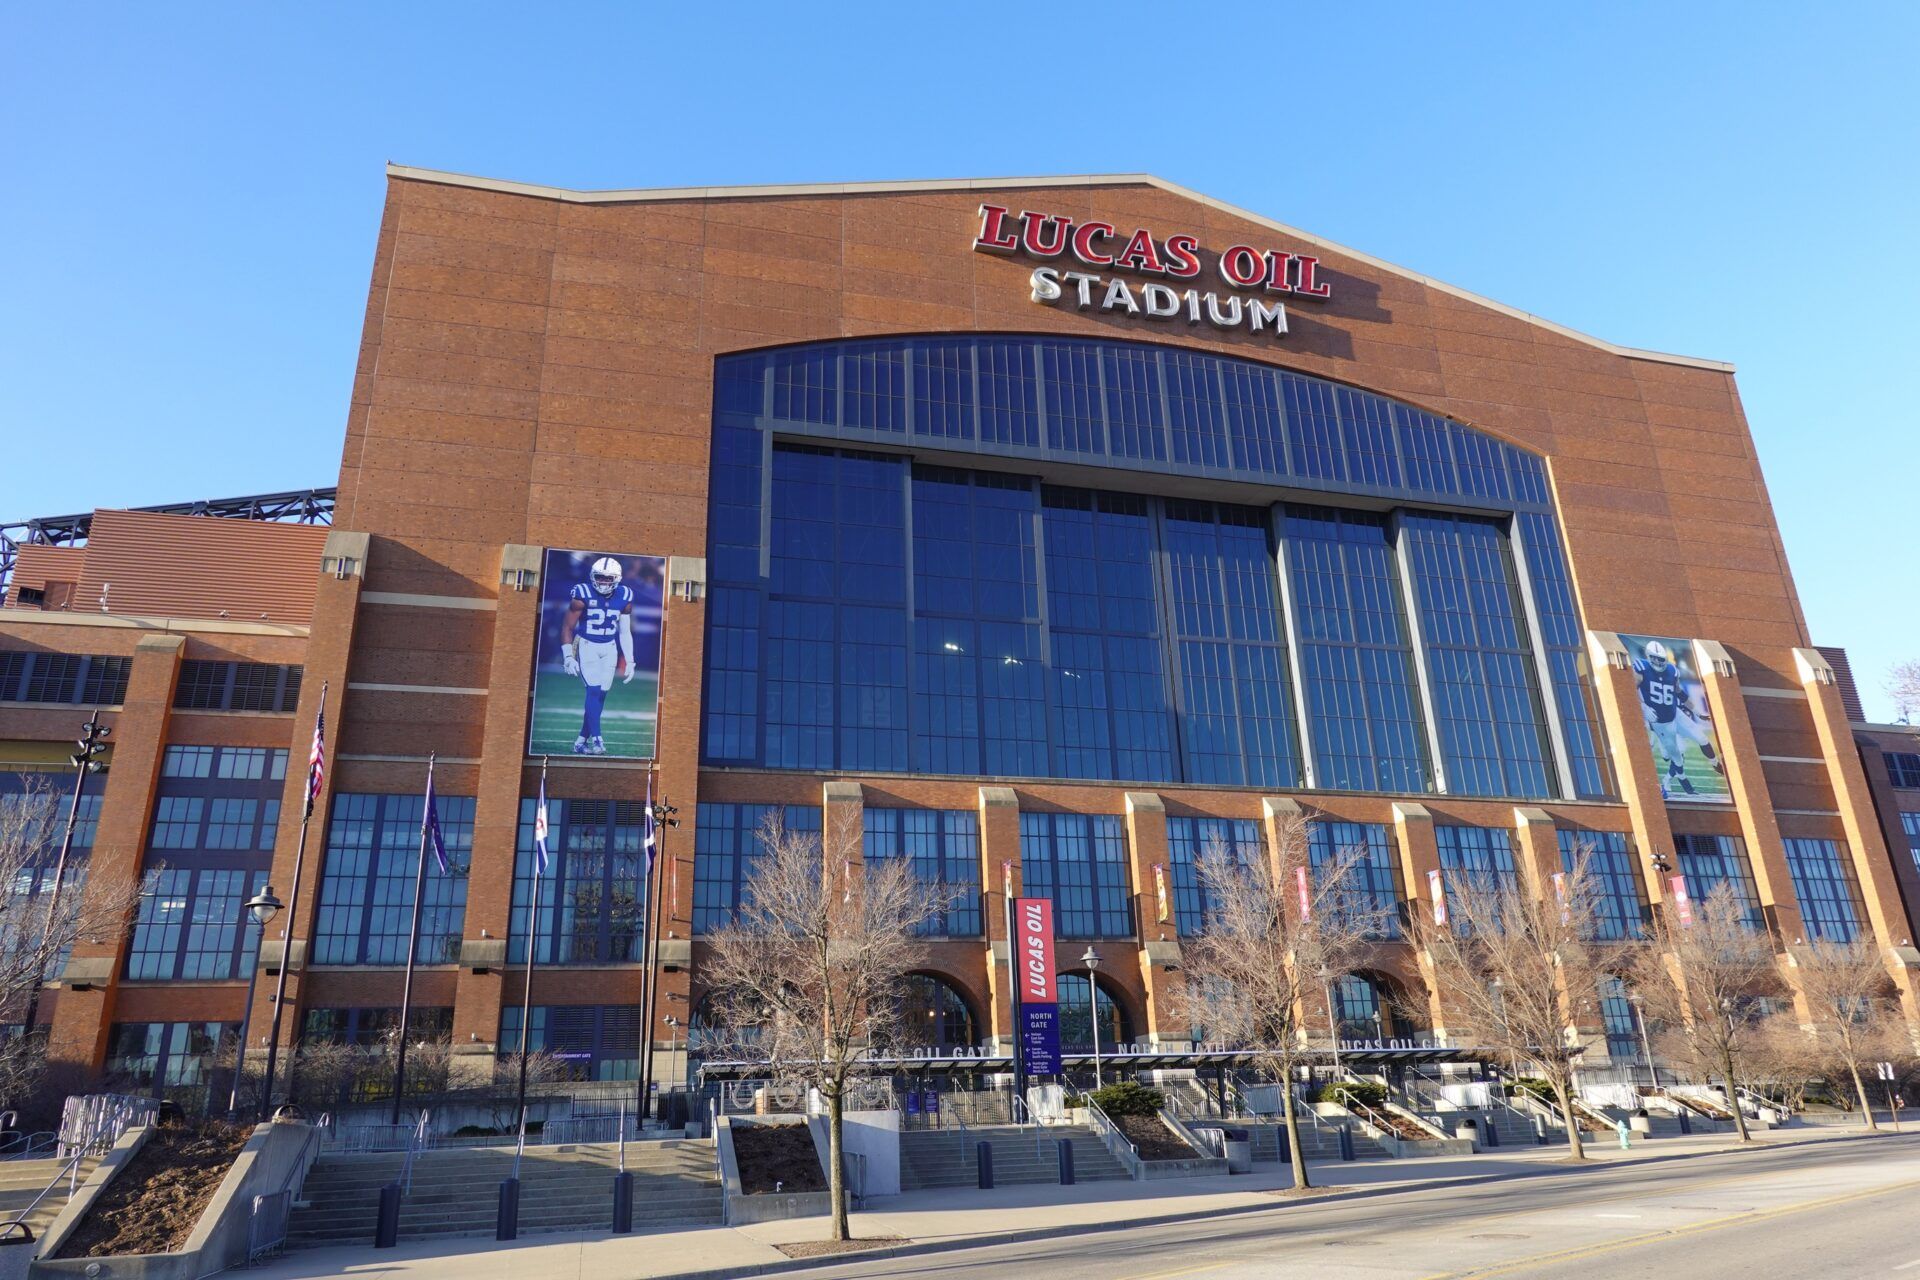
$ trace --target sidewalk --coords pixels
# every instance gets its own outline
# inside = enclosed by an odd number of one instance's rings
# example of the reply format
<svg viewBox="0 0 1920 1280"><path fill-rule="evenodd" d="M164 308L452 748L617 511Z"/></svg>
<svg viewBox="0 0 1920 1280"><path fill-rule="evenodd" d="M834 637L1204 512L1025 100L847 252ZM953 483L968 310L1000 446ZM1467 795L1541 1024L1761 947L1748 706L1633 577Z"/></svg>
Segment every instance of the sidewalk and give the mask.
<svg viewBox="0 0 1920 1280"><path fill-rule="evenodd" d="M295 1252L252 1270L253 1276L285 1280L341 1275L432 1280L646 1280L656 1277L699 1275L713 1280L823 1264L842 1259L791 1260L775 1245L827 1239L828 1221L823 1217L630 1236L564 1234L528 1236L508 1245L485 1239L419 1242L380 1252L364 1246ZM1042 1184L990 1190L935 1190L882 1198L852 1216L855 1236L904 1238L913 1244L890 1252L922 1252L997 1243L1032 1235L1050 1236L1274 1208L1287 1203L1269 1193L1292 1185L1286 1165L1261 1163L1252 1174L1150 1182L1103 1182L1064 1187ZM1451 1157L1314 1164L1314 1182L1367 1195L1567 1171L1564 1144ZM1654 1139L1622 1152L1615 1144L1588 1143L1593 1166L1724 1155L1745 1151L1730 1134ZM1862 1137L1859 1128L1809 1127L1772 1131L1753 1145L1768 1148ZM1902 1135L1920 1138L1911 1124Z"/></svg>

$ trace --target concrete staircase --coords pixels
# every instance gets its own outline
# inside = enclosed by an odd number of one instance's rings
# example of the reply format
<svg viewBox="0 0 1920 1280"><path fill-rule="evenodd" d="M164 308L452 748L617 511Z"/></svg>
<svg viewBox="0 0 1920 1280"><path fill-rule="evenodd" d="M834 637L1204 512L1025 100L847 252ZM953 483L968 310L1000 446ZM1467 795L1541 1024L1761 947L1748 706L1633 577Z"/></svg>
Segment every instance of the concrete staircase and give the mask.
<svg viewBox="0 0 1920 1280"><path fill-rule="evenodd" d="M411 1191L402 1202L399 1239L489 1235L494 1232L500 1181L512 1172L512 1149L451 1148L424 1152L415 1159ZM610 1230L618 1149L612 1144L528 1148L521 1165L520 1231L524 1233ZM372 1242L380 1188L398 1177L405 1158L401 1153L323 1155L312 1168L290 1222L289 1248ZM700 1141L630 1141L626 1148L627 1167L634 1175L634 1229L641 1232L721 1223L722 1196L714 1147Z"/></svg>
<svg viewBox="0 0 1920 1280"><path fill-rule="evenodd" d="M57 1159L0 1160L0 1223L10 1223L36 1199L65 1167L65 1162ZM84 1185L99 1162L99 1156L89 1156L80 1163L77 1182L63 1176L59 1184L40 1201L25 1221L38 1241L69 1199L69 1187Z"/></svg>
<svg viewBox="0 0 1920 1280"><path fill-rule="evenodd" d="M1002 1126L932 1132L918 1131L901 1134L901 1178L903 1191L937 1188L972 1188L978 1186L977 1143L984 1140L992 1143L995 1186L1058 1182L1057 1142L1068 1139L1073 1145L1076 1182L1128 1179L1128 1171L1107 1149L1088 1126L1062 1125L1041 1128Z"/></svg>
<svg viewBox="0 0 1920 1280"><path fill-rule="evenodd" d="M1338 1138L1334 1126L1340 1122L1326 1121L1317 1126L1303 1115L1300 1120L1300 1137L1306 1158L1313 1163L1340 1161ZM1285 1127L1283 1122L1249 1123L1227 1119L1223 1124L1248 1129L1254 1161L1276 1161L1280 1159L1279 1139ZM1356 1122L1351 1128L1356 1159L1387 1159L1393 1156L1378 1139L1368 1133Z"/></svg>

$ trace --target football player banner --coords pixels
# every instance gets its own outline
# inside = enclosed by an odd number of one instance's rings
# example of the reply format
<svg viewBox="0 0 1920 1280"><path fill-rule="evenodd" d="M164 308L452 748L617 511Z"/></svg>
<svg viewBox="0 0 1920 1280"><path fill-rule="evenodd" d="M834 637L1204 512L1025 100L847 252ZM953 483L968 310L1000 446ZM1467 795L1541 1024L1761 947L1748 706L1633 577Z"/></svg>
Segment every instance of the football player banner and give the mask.
<svg viewBox="0 0 1920 1280"><path fill-rule="evenodd" d="M1019 1033L1019 1047L1026 1072L1030 1075L1057 1074L1060 1070L1060 1035L1054 946L1053 903L1046 898L1019 898L1015 900L1015 957L1022 1023Z"/></svg>
<svg viewBox="0 0 1920 1280"><path fill-rule="evenodd" d="M1664 799L1692 799L1730 803L1732 798L1711 713L1692 642L1682 639L1621 635L1635 674L1638 697Z"/></svg>
<svg viewBox="0 0 1920 1280"><path fill-rule="evenodd" d="M665 557L600 551L550 549L545 552L529 718L529 754L647 759L655 756L665 573Z"/></svg>

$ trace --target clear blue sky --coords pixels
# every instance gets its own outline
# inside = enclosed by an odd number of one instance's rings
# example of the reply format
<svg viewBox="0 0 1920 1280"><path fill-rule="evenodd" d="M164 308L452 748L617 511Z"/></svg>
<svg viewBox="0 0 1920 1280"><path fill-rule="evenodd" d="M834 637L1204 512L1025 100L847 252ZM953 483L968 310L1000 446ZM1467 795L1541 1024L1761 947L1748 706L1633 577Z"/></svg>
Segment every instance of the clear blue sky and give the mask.
<svg viewBox="0 0 1920 1280"><path fill-rule="evenodd" d="M1124 171L1152 172L1614 342L1733 361L1816 640L1848 646L1875 718L1889 714L1880 675L1896 657L1920 657L1920 578L1912 533L1920 451L1912 399L1920 273L1919 5L1878 5L1162 5L1045 10L1089 23L1085 37L1023 31L1024 5L189 5L12 7L0 56L0 519L333 482L388 161L581 188Z"/></svg>

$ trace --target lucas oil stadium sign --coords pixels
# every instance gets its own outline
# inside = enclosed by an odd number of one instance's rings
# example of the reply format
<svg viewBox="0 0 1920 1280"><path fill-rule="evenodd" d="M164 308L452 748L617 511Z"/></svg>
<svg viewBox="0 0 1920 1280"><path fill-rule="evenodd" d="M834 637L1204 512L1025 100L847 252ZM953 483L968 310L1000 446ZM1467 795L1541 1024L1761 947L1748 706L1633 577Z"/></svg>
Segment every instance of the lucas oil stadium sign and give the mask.
<svg viewBox="0 0 1920 1280"><path fill-rule="evenodd" d="M1079 222L1069 216L1025 211L1013 216L1006 207L984 204L980 208L981 225L973 246L978 251L1046 259L1069 257L1083 265L1175 280L1195 280L1202 272L1203 262L1197 238L1184 232L1160 238L1145 228L1122 234L1113 224L1095 220ZM1288 332L1285 304L1261 296L1183 289L1157 280L1131 281L1119 276L1040 265L1029 276L1032 301L1045 305L1066 305L1156 319L1283 336ZM1219 252L1215 261L1219 276L1237 288L1322 301L1331 297L1331 286L1317 279L1317 257L1235 244Z"/></svg>

